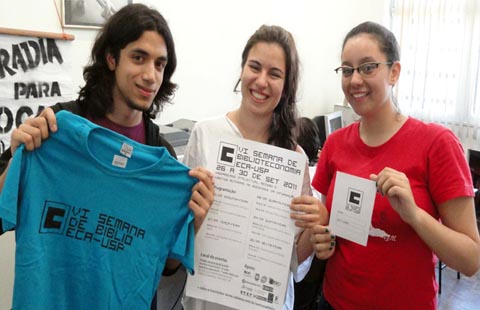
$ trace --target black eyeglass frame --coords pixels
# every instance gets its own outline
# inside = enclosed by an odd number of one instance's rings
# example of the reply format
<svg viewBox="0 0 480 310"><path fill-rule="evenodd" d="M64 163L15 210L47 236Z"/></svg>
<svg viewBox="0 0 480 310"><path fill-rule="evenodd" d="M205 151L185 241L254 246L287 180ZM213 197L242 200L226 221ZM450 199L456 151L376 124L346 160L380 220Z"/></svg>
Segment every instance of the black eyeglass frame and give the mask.
<svg viewBox="0 0 480 310"><path fill-rule="evenodd" d="M338 74L340 73L343 77L351 77L354 73L356 71L362 76L369 76L369 74L364 72L363 72L362 68L364 68L369 65L373 65L376 67L373 69L377 69L379 65L383 64L387 65L391 65L395 62L367 62L362 64L357 67L345 66L341 66L333 70ZM344 68L346 69L350 69L352 70L351 74L344 74Z"/></svg>

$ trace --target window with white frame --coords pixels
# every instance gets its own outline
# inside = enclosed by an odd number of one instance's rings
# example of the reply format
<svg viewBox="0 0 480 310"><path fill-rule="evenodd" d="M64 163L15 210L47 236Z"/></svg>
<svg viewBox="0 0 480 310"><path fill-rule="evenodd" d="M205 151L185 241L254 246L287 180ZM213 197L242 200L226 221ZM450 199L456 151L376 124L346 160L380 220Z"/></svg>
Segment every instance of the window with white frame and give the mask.
<svg viewBox="0 0 480 310"><path fill-rule="evenodd" d="M402 112L422 120L435 122L443 124L452 129L462 141L469 140L480 140L480 1L476 0L391 0L391 28L397 39L401 49L401 59L402 69L400 81L396 87L396 95Z"/></svg>

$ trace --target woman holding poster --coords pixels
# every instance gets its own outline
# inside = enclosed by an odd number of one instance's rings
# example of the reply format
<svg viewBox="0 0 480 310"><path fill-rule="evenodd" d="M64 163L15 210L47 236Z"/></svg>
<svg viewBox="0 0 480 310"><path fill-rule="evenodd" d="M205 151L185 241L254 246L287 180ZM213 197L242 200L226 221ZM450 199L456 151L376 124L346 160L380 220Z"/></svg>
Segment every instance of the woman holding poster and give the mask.
<svg viewBox="0 0 480 310"><path fill-rule="evenodd" d="M190 166L203 165L209 166L208 160L211 156L211 144L220 139L228 140L228 137L242 138L276 146L286 149L304 153L295 141L296 111L296 95L299 72L299 60L294 40L291 34L281 27L262 25L249 39L242 54L242 69L240 78L235 88L240 84L241 102L239 108L219 118L197 123L192 132L184 157L184 163ZM309 267L313 251L310 241L310 227L320 222L320 205L314 198L310 197L311 193L308 171L306 168L301 191L304 197L292 202L292 218L296 220L297 230L292 260L299 263L298 269L291 268L289 283L283 309L293 309L293 279L300 281L304 276ZM231 309L219 304L189 297L184 298L184 309Z"/></svg>

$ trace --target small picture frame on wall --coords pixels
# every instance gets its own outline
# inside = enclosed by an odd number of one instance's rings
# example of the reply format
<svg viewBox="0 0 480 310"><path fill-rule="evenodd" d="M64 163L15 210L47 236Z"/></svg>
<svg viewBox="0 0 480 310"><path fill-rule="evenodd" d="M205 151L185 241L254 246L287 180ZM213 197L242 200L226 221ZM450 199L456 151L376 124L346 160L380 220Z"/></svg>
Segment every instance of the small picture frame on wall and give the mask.
<svg viewBox="0 0 480 310"><path fill-rule="evenodd" d="M132 3L132 0L62 0L62 7L63 23L64 27L75 28L91 28L96 29L101 28L104 22L112 15L126 5Z"/></svg>

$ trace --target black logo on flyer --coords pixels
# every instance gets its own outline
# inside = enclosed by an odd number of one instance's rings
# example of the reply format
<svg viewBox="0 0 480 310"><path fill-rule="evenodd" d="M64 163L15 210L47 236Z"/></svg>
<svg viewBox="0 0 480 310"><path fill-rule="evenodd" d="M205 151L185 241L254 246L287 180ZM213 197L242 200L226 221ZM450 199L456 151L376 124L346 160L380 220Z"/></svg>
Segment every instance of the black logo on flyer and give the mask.
<svg viewBox="0 0 480 310"><path fill-rule="evenodd" d="M238 146L236 145L231 144L223 142L221 142L218 157L218 163L220 164L224 164L230 166L235 166L235 160L238 150Z"/></svg>
<svg viewBox="0 0 480 310"><path fill-rule="evenodd" d="M357 214L360 214L361 210L363 196L363 192L355 189L349 188L348 190L347 197L346 210Z"/></svg>

